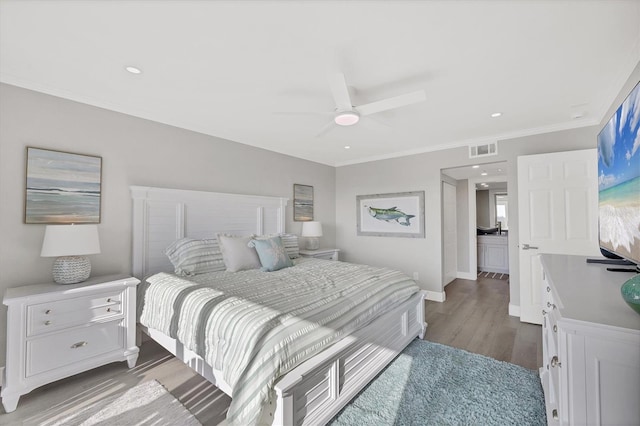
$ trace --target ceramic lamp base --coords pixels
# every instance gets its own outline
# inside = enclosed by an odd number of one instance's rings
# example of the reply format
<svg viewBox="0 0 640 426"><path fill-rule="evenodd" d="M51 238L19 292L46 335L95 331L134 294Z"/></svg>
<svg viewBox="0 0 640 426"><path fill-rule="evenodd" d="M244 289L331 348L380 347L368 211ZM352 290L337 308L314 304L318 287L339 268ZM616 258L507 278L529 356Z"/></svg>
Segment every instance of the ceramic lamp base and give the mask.
<svg viewBox="0 0 640 426"><path fill-rule="evenodd" d="M61 284L73 284L82 282L89 278L91 270L91 265L89 259L83 256L65 256L56 258L53 267L53 278L56 283Z"/></svg>
<svg viewBox="0 0 640 426"><path fill-rule="evenodd" d="M315 250L319 249L320 244L319 242L319 238L315 237L307 237L307 239L306 248L309 250Z"/></svg>

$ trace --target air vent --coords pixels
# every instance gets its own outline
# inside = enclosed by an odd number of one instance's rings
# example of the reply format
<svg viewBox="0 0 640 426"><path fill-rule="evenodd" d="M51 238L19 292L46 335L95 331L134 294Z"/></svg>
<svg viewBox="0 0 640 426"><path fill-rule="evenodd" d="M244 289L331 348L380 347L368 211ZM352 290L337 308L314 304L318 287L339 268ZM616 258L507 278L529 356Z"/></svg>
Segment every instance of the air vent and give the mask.
<svg viewBox="0 0 640 426"><path fill-rule="evenodd" d="M489 156L498 155L497 142L492 142L488 143L475 145L469 145L469 158L473 158Z"/></svg>

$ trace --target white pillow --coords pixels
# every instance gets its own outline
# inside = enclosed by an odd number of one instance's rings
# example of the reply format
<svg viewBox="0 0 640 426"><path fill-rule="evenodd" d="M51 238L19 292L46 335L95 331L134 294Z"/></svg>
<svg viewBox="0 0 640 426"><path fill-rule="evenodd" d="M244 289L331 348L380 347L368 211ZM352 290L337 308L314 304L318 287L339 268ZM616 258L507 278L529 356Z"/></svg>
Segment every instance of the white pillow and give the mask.
<svg viewBox="0 0 640 426"><path fill-rule="evenodd" d="M217 236L227 272L235 272L252 269L258 269L262 266L255 248L247 246L254 237L254 236L239 237L226 234L218 234Z"/></svg>
<svg viewBox="0 0 640 426"><path fill-rule="evenodd" d="M191 276L209 272L224 271L226 268L217 240L213 239L208 239L200 240L188 238L183 238L175 241L165 249L165 253L173 265L176 275Z"/></svg>

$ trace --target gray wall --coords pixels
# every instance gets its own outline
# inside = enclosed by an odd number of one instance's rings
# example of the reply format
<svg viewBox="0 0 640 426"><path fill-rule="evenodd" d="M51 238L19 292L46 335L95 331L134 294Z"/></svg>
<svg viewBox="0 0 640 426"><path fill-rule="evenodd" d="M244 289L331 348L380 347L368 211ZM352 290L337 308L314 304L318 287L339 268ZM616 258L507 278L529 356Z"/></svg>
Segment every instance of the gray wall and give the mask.
<svg viewBox="0 0 640 426"><path fill-rule="evenodd" d="M492 226L490 219L489 190L476 190L476 222L478 226L488 227Z"/></svg>
<svg viewBox="0 0 640 426"><path fill-rule="evenodd" d="M95 155L103 157L102 196L102 223L98 225L102 254L90 256L94 275L131 272L131 206L129 185L140 185L288 197L290 201L287 207L287 231L300 233L301 224L292 220L292 192L294 183L314 185L315 219L322 222L324 235L321 242L323 246L335 247L335 168L114 112L3 84L0 88L0 232L0 294L5 288L50 281L53 259L39 257L45 225L23 225L25 180L25 147L30 146ZM6 322L5 306L0 311L0 365L4 365Z"/></svg>
<svg viewBox="0 0 640 426"><path fill-rule="evenodd" d="M343 251L345 260L354 262L388 266L408 273L419 272L419 285L427 291L443 292L441 266L441 201L440 193L441 169L470 165L478 162L469 159L466 146L445 150L336 168L336 210L337 224L336 242ZM355 199L356 195L425 190L426 194L425 207L426 239L418 239L356 236ZM509 240L511 304L519 306L519 286L517 258L517 243L518 239L517 224L517 181L516 160L519 155L525 155L595 148L597 127L586 127L577 129L499 141L499 155L486 158L486 162L506 161L509 172L507 178L510 200L510 236Z"/></svg>

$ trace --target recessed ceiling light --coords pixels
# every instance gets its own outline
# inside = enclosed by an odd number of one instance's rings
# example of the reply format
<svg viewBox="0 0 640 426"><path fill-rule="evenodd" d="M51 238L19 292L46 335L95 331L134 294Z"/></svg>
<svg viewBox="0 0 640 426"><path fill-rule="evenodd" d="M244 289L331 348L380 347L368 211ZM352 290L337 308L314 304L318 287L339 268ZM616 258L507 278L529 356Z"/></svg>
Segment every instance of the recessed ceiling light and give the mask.
<svg viewBox="0 0 640 426"><path fill-rule="evenodd" d="M489 174L485 171L484 170L481 174L481 176L485 176Z"/></svg>
<svg viewBox="0 0 640 426"><path fill-rule="evenodd" d="M345 148L343 149L349 149L352 147L348 145L347 145L343 147Z"/></svg>
<svg viewBox="0 0 640 426"><path fill-rule="evenodd" d="M335 123L341 126L350 126L355 124L359 121L360 115L355 111L343 111L337 113L334 118Z"/></svg>
<svg viewBox="0 0 640 426"><path fill-rule="evenodd" d="M475 169L479 168L481 166L477 165L473 165L472 168Z"/></svg>
<svg viewBox="0 0 640 426"><path fill-rule="evenodd" d="M491 117L496 118L501 116L503 114L500 112L494 112L496 113L492 113L491 116Z"/></svg>
<svg viewBox="0 0 640 426"><path fill-rule="evenodd" d="M141 74L142 72L139 68L132 66L126 66L125 69L129 72L133 74Z"/></svg>

